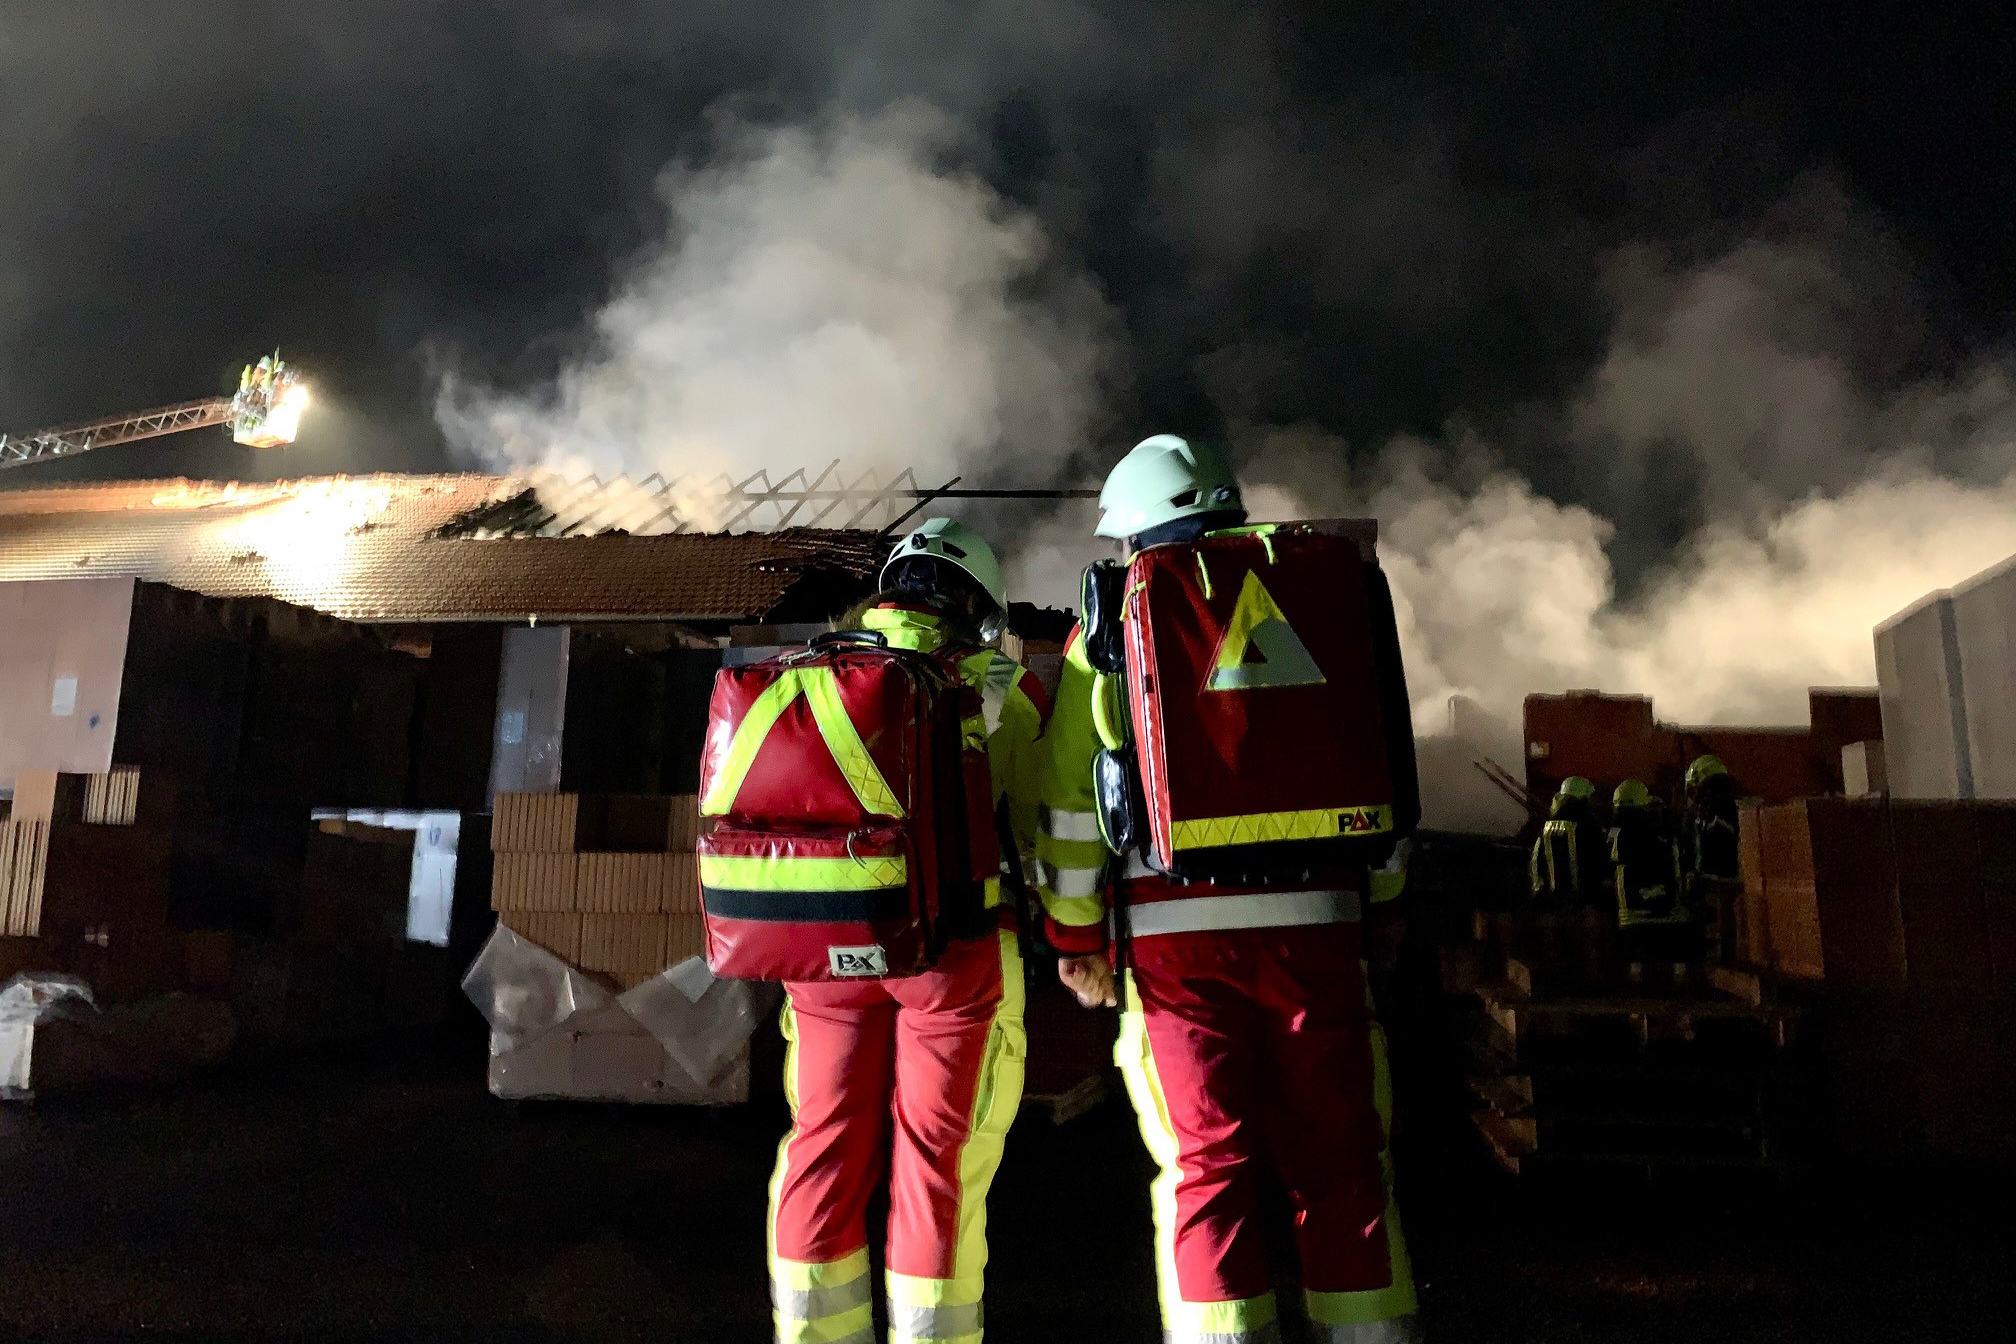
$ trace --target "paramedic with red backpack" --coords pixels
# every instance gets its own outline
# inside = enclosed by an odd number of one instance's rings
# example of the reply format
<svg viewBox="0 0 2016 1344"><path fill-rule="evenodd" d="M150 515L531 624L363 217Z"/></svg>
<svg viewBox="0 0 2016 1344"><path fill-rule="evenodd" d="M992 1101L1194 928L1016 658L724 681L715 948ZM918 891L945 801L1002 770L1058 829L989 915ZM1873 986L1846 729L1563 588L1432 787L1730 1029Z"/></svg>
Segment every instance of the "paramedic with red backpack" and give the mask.
<svg viewBox="0 0 2016 1344"><path fill-rule="evenodd" d="M1390 1190L1388 1071L1364 976L1361 920L1404 883L1405 834L1419 817L1411 734L1388 589L1351 542L1298 527L1248 529L1236 479L1215 450L1164 434L1141 442L1108 476L1098 534L1123 541L1130 565L1092 568L1046 737L1037 873L1062 980L1088 1006L1115 1001L1108 923L1120 939L1122 1026L1116 1053L1159 1175L1151 1185L1164 1337L1170 1344L1260 1344L1281 1339L1258 1200L1264 1162L1291 1198L1310 1338L1334 1344L1416 1340L1414 1285Z"/></svg>
<svg viewBox="0 0 2016 1344"><path fill-rule="evenodd" d="M1023 972L1010 907L1001 905L1000 878L986 880L987 933L949 943L928 970L895 978L788 984L782 1027L788 1043L785 1083L793 1115L770 1188L769 1249L776 1337L780 1344L869 1344L873 1339L867 1232L868 1200L886 1176L889 1202L886 1289L891 1341L980 1341L986 1198L1021 1091L1024 1053ZM965 749L986 753L995 808L1004 806L1020 857L1027 854L1035 816L1035 751L1049 703L1039 683L1013 660L985 646L1006 620L1001 568L986 540L956 521L935 518L914 529L896 548L882 571L883 590L851 624L883 638L889 646L938 655L957 671L966 695ZM995 815L968 817L994 849Z"/></svg>

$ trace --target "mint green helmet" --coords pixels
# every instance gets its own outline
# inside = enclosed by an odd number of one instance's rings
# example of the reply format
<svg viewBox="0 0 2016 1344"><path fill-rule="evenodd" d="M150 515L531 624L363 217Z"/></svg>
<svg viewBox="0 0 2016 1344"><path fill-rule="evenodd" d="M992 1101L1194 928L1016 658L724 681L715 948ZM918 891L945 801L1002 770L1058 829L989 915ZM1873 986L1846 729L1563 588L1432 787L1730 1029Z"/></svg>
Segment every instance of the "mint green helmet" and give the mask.
<svg viewBox="0 0 2016 1344"><path fill-rule="evenodd" d="M968 574L992 600L1000 613L1005 617L1008 601L1003 569L991 545L974 529L953 519L929 518L909 532L893 549L881 572L885 579L890 569L900 561L915 556L928 556L942 560Z"/></svg>
<svg viewBox="0 0 2016 1344"><path fill-rule="evenodd" d="M1099 500L1102 515L1094 532L1099 536L1123 540L1154 527L1188 516L1244 508L1238 484L1222 452L1208 445L1193 444L1179 436L1163 434L1142 440L1114 467L1104 483Z"/></svg>

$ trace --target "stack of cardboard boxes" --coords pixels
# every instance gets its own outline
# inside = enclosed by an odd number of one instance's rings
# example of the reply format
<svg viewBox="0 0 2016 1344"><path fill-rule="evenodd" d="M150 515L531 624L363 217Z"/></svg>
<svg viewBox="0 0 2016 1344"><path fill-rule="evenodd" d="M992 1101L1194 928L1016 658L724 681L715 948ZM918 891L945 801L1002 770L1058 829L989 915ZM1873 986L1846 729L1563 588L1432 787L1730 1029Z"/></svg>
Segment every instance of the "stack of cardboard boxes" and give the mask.
<svg viewBox="0 0 2016 1344"><path fill-rule="evenodd" d="M2016 951L2016 803L1890 800L1882 798L1818 798L1743 809L1743 886L1736 932L1737 960L1811 987L1822 1007L1823 1043L1836 1103L1837 1134L1844 1147L1893 1154L1921 1148L1962 1156L2016 1157Z"/></svg>
<svg viewBox="0 0 2016 1344"><path fill-rule="evenodd" d="M628 989L703 950L696 855L698 808L695 796L518 793L498 795L491 834L493 859L492 905L505 926L618 992Z"/></svg>
<svg viewBox="0 0 2016 1344"><path fill-rule="evenodd" d="M0 826L0 981L21 970L61 971L84 977L102 1000L118 1000L178 988L182 977L180 941L170 926L168 889L169 847L167 834L141 803L138 772L124 770L98 775L28 773L16 778L11 812Z"/></svg>

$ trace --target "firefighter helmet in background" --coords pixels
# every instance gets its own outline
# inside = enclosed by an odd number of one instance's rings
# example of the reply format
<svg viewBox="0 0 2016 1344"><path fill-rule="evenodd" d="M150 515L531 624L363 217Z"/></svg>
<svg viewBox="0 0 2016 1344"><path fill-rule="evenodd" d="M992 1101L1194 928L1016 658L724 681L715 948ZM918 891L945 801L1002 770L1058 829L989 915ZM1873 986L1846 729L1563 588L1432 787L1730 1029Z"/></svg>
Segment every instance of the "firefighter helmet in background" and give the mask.
<svg viewBox="0 0 2016 1344"><path fill-rule="evenodd" d="M1142 440L1110 471L1099 496L1101 516L1095 531L1098 536L1122 540L1181 518L1244 508L1238 485L1225 456L1213 446L1192 443L1179 436L1164 434Z"/></svg>
<svg viewBox="0 0 2016 1344"><path fill-rule="evenodd" d="M1549 817L1558 818L1575 805L1588 803L1594 798L1595 790L1593 783L1584 776L1571 776L1564 780L1551 801L1549 808Z"/></svg>
<svg viewBox="0 0 2016 1344"><path fill-rule="evenodd" d="M1709 754L1697 757L1688 767L1685 776L1685 787L1690 792L1697 790L1709 779L1729 774L1726 767L1715 755Z"/></svg>
<svg viewBox="0 0 2016 1344"><path fill-rule="evenodd" d="M1635 780L1626 780L1617 786L1613 794L1612 803L1613 809L1648 807L1653 801L1651 794L1642 782Z"/></svg>
<svg viewBox="0 0 2016 1344"><path fill-rule="evenodd" d="M969 576L993 603L994 611L981 617L982 638L990 642L1006 627L1008 602L1003 569L991 545L974 529L951 518L929 518L911 531L895 546L880 572L885 585L892 570L903 560L922 556L943 561Z"/></svg>

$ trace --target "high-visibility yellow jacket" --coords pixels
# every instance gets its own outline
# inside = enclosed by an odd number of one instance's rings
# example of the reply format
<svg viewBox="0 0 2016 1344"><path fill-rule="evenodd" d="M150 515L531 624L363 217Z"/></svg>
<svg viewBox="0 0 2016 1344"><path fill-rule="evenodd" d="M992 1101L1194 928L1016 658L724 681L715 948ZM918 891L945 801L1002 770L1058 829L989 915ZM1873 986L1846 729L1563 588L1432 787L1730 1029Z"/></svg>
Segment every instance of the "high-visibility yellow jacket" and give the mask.
<svg viewBox="0 0 2016 1344"><path fill-rule="evenodd" d="M1048 940L1060 953L1085 954L1101 950L1106 944L1107 886L1118 858L1109 853L1098 825L1093 788L1093 761L1102 744L1093 718L1097 679L1086 655L1082 628L1074 628L1067 643L1056 699L1044 734L1039 786L1041 803L1036 838L1037 890L1045 908ZM1369 898L1374 907L1394 900L1405 890L1407 843L1403 841L1388 864L1370 874Z"/></svg>
<svg viewBox="0 0 2016 1344"><path fill-rule="evenodd" d="M1012 658L992 649L953 646L938 616L919 604L886 601L863 612L860 627L882 634L893 647L949 655L969 687L979 694L979 708L965 723L969 744L984 740L989 759L996 809L1006 800L1010 828L1024 874L1032 872L1038 817L1039 744L1048 714L1049 699L1040 682ZM999 880L989 882L987 905L999 903Z"/></svg>

